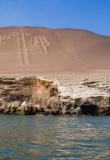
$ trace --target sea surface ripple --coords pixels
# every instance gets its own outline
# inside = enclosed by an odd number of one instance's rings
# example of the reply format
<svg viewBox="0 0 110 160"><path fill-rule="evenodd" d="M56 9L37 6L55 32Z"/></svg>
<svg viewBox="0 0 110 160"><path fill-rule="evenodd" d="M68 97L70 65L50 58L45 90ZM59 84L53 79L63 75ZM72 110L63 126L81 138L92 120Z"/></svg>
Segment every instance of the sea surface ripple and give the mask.
<svg viewBox="0 0 110 160"><path fill-rule="evenodd" d="M110 160L110 117L94 117L90 116L74 117L55 117L49 116L45 117L31 116L0 116L0 160L7 160L20 159L20 160L24 159L35 160L33 159L42 160L70 160L68 159L75 160L87 160L85 159L94 160Z"/></svg>

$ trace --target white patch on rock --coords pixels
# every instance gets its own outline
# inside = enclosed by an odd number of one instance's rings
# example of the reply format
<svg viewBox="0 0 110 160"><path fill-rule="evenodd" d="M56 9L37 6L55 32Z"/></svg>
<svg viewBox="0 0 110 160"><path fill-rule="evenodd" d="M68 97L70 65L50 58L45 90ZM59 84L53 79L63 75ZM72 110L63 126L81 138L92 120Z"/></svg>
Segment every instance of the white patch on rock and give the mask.
<svg viewBox="0 0 110 160"><path fill-rule="evenodd" d="M106 96L104 97L110 96L110 93L105 89L109 87L110 89L110 86L106 84L106 86L105 84L102 89L101 86L102 88L102 83L98 82L97 84L99 85L95 87L89 87L86 85L82 85L86 82L81 83L83 82L78 83L80 84L72 85L64 85L63 83L63 85L57 80L53 83L57 85L61 96L69 96L73 98L84 98L91 97L102 96Z"/></svg>
<svg viewBox="0 0 110 160"><path fill-rule="evenodd" d="M21 105L21 106L26 107L28 106L28 104L25 100Z"/></svg>

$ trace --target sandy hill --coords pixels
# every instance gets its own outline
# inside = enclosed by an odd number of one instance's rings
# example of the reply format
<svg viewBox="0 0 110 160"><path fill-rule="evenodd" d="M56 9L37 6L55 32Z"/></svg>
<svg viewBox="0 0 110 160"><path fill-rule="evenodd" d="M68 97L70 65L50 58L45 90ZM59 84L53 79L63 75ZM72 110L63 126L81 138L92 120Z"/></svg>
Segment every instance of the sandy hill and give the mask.
<svg viewBox="0 0 110 160"><path fill-rule="evenodd" d="M49 29L41 27L6 27L4 28L0 28L0 73L28 73L47 72L45 73L52 72L79 72L103 70L110 70L110 36L103 36L87 31L83 30L69 29Z"/></svg>

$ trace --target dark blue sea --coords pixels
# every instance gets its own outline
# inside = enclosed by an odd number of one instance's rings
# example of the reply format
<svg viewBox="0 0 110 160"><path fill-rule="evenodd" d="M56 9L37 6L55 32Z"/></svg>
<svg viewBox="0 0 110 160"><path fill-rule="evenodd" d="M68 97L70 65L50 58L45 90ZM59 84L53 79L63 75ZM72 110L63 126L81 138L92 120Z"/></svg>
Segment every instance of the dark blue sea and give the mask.
<svg viewBox="0 0 110 160"><path fill-rule="evenodd" d="M33 159L40 160L81 160L110 160L110 117L94 117L90 116L74 117L55 117L49 116L45 117L31 116L14 116L0 116L0 160L4 159L5 160L16 160L16 159L20 160L24 159L28 160L35 160Z"/></svg>

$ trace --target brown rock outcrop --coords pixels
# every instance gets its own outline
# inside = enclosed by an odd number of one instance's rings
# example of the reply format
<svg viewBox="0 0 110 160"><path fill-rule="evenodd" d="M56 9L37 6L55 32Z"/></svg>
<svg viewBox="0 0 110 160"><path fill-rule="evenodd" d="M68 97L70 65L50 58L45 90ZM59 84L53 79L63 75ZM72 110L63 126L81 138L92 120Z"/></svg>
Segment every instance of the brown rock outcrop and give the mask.
<svg viewBox="0 0 110 160"><path fill-rule="evenodd" d="M91 116L98 115L110 115L110 97L108 96L94 96L83 98L85 97L77 98L73 98L70 96L61 96L61 93L58 87L54 82L46 80L43 80L37 77L33 76L26 76L28 77L16 78L0 78L0 114L4 114L13 115L11 114L20 115L68 115L72 116L77 115L77 116L82 115L93 115Z"/></svg>

